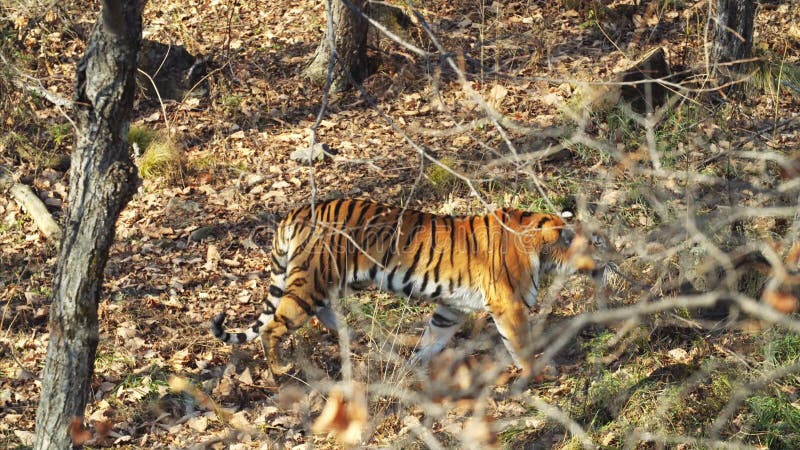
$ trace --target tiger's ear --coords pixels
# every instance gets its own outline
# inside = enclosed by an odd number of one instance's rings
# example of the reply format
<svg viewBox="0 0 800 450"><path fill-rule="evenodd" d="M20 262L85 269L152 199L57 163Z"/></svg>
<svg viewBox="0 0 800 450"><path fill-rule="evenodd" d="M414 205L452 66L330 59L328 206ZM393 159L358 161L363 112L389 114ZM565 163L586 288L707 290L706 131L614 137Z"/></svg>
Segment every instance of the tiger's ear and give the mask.
<svg viewBox="0 0 800 450"><path fill-rule="evenodd" d="M560 218L557 214L556 216L552 216L541 225L541 235L545 244L553 244L557 243L562 244L566 242L567 246L568 246L574 236L574 232L567 227L566 226L566 221Z"/></svg>
<svg viewBox="0 0 800 450"><path fill-rule="evenodd" d="M550 240L550 242L557 242L568 247L571 243L575 236L575 232L569 224L574 216L573 211L565 210L556 215L562 220L556 222L561 222L558 228L558 234L556 239Z"/></svg>

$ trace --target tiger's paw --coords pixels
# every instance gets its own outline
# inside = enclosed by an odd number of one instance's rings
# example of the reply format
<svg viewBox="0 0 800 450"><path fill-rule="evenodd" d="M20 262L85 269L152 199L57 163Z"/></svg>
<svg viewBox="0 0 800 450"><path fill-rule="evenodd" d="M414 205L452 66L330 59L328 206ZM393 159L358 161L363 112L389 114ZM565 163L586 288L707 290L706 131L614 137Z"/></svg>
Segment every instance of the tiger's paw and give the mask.
<svg viewBox="0 0 800 450"><path fill-rule="evenodd" d="M533 367L521 368L514 366L508 368L500 374L497 385L503 385L510 384L518 389L531 384L539 384L554 381L559 378L559 373L557 369L550 365L546 365L534 373Z"/></svg>
<svg viewBox="0 0 800 450"><path fill-rule="evenodd" d="M505 386L510 385L520 379L523 375L523 369L516 366L509 366L499 374L495 384L498 386Z"/></svg>
<svg viewBox="0 0 800 450"><path fill-rule="evenodd" d="M536 383L540 383L557 380L559 378L559 374L558 370L554 367L550 365L545 365L541 370L534 374L530 378L532 382Z"/></svg>
<svg viewBox="0 0 800 450"><path fill-rule="evenodd" d="M270 364L270 370L275 378L281 377L287 374L293 370L294 366L291 362L284 365Z"/></svg>

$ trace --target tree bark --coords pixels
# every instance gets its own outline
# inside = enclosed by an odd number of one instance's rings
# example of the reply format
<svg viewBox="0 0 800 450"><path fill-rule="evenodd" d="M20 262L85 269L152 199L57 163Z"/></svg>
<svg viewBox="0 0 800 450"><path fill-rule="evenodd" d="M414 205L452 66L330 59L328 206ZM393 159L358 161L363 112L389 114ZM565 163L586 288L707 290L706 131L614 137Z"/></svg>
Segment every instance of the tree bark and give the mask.
<svg viewBox="0 0 800 450"><path fill-rule="evenodd" d="M753 42L754 22L756 4L754 0L718 0L716 21L714 23L714 41L711 56L717 73L722 76L724 81L737 78L736 75L744 72L747 68L747 63L735 63L750 57Z"/></svg>
<svg viewBox="0 0 800 450"><path fill-rule="evenodd" d="M328 29L316 50L312 63L304 70L304 74L314 81L321 82L326 79L331 55L330 34L332 30L335 52L337 56L332 77L333 90L342 91L352 87L348 72L357 83L369 76L369 64L367 60L367 35L369 23L362 16L345 5L344 1L365 14L367 14L368 0L330 0L325 3L330 6L333 18L333 30Z"/></svg>
<svg viewBox="0 0 800 450"><path fill-rule="evenodd" d="M104 0L102 13L91 34L85 54L77 66L75 104L78 128L76 145L72 159L67 217L55 273L49 328L50 333L39 406L37 411L34 449L67 449L78 443L71 440L70 428L73 421L82 420L91 382L98 339L97 309L108 251L113 238L115 224L120 212L132 196L138 179L130 156L127 138L134 94L136 63L141 37L141 15L145 1Z"/></svg>

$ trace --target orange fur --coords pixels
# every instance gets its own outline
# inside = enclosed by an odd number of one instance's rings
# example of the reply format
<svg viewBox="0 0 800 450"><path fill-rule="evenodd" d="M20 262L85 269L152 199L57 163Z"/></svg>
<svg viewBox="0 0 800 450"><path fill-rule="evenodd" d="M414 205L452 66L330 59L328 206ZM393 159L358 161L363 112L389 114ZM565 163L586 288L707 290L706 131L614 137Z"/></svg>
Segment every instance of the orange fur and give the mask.
<svg viewBox="0 0 800 450"><path fill-rule="evenodd" d="M271 369L278 374L289 367L281 365L277 350L281 340L316 313L328 327L335 327L335 318L330 309L330 302L354 289L369 285L410 297L422 298L439 304L423 340L431 345L425 353L426 358L440 349L469 312L483 309L489 311L517 364L527 369L528 321L526 307L535 304L540 272L554 267L569 270L594 268L586 260L589 248L585 239L573 239L576 235L558 215L534 213L505 208L483 216L441 216L355 199L338 199L296 208L278 226L273 242L271 284L265 310L246 332L230 333L223 331L224 314L218 315L212 323L213 334L225 342L241 343L262 335ZM577 260L581 267L569 267Z"/></svg>

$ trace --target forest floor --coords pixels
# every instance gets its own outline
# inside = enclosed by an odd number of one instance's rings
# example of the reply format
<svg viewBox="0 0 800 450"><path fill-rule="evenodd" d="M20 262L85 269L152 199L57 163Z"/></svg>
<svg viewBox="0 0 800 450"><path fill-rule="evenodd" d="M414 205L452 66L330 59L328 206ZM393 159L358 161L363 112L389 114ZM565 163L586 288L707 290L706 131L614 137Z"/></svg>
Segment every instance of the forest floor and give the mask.
<svg viewBox="0 0 800 450"><path fill-rule="evenodd" d="M142 185L119 219L106 270L100 313L100 338L85 433L74 433L91 448L335 448L348 441L369 448L574 448L594 445L605 448L797 448L800 444L800 327L794 315L774 315L765 292L781 295L792 311L792 287L770 291L766 275L745 265L716 270L743 248L759 252L775 267L797 263L791 251L800 230L797 208L800 137L800 3L761 2L756 19L755 53L763 62L742 96L711 100L714 79L704 77L710 9L708 1L645 2L615 1L581 13L563 6L574 2L425 2L419 12L447 53L445 59L415 17L400 34L433 56L423 58L385 38L371 37L370 57L378 64L360 90L333 94L314 137L334 154L310 165L289 156L310 146L323 88L302 76L324 32L324 2L306 0L262 2L167 0L149 3L144 14L144 38L179 45L207 59L207 77L185 99L160 101L139 86L131 138L138 145ZM225 310L230 326L246 326L259 313L268 285L271 220L312 199L355 196L442 214L483 214L487 205L539 210L571 209L592 229L604 231L624 278L609 293L584 276L552 280L531 316L540 339L555 339L582 314L675 301L660 313L592 323L571 333L549 360L550 370L533 380L519 383L490 319L477 313L426 375L405 365L433 307L372 290L342 301L338 307L347 319L350 339L341 339L313 320L291 339L298 370L291 377L273 378L257 342L236 348L220 344L209 332L209 319ZM31 443L48 338L49 305L57 249L9 195L0 195L0 448L27 448ZM0 162L36 191L59 221L67 208L68 171L63 163L75 144L70 111L10 83L17 70L0 65ZM96 17L97 3L12 1L0 7L0 51L14 66L60 97L72 98L75 68ZM615 75L657 45L664 48L674 73L685 74L672 88L680 94L651 121L623 106L601 101ZM735 308L693 308L709 293L729 292L728 273L734 273L734 290L764 309L736 315ZM311 430L325 407L335 432ZM420 156L423 149L454 173ZM503 116L496 124L487 110Z"/></svg>

